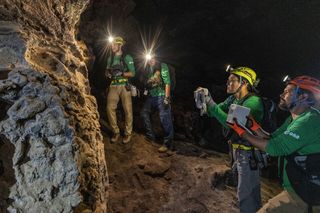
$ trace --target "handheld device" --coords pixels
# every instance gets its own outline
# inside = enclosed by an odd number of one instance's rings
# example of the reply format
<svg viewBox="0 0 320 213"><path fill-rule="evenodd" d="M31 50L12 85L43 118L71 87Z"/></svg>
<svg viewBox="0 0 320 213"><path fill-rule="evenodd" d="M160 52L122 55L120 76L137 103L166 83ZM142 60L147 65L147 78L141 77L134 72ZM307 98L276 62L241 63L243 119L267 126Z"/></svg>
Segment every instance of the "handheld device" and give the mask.
<svg viewBox="0 0 320 213"><path fill-rule="evenodd" d="M249 108L235 104L231 104L229 108L229 111L227 117L227 122L232 123L234 123L234 118L236 118L238 123L243 126L245 126L247 121L247 116L248 116L250 112L250 108Z"/></svg>

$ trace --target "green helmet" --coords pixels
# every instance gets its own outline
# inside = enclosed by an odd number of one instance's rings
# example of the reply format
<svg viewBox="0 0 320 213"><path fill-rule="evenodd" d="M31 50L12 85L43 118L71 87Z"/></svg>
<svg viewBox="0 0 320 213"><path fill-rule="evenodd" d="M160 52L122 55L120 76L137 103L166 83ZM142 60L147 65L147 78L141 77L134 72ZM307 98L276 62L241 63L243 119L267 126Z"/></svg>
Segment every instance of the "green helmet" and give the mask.
<svg viewBox="0 0 320 213"><path fill-rule="evenodd" d="M246 67L237 67L237 68L230 70L230 74L234 74L240 76L244 78L248 81L251 86L255 86L256 84L257 79L255 78L257 77L255 71L250 68Z"/></svg>
<svg viewBox="0 0 320 213"><path fill-rule="evenodd" d="M125 40L121 37L115 37L113 41L113 43L122 45L125 44Z"/></svg>

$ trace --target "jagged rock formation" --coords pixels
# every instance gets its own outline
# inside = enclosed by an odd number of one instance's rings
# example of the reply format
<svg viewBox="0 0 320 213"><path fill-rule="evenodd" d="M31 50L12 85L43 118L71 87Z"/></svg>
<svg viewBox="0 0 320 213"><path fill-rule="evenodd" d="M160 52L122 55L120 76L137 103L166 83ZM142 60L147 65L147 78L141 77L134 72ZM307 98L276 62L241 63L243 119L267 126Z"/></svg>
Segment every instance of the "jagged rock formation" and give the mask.
<svg viewBox="0 0 320 213"><path fill-rule="evenodd" d="M2 118L0 125L0 131L15 147L12 161L16 182L10 189L9 212L105 212L108 186L107 171L104 152L104 146L100 129L96 100L90 94L90 88L88 82L88 66L93 62L85 45L76 39L76 25L82 12L88 4L89 0L71 1L41 1L1 0L0 7L0 58L1 62L0 72L8 78L0 81L0 98L9 105L6 117Z"/></svg>

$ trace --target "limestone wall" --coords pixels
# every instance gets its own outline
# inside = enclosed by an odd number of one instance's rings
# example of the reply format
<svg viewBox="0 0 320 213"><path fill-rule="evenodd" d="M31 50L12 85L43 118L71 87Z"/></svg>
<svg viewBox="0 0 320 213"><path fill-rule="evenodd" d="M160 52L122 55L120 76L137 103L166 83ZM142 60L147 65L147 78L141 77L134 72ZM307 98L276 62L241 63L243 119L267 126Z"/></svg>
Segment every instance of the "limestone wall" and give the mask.
<svg viewBox="0 0 320 213"><path fill-rule="evenodd" d="M82 42L75 39L76 25L82 12L89 2L84 0L76 1L19 1L13 0L7 1L1 0L0 15L1 20L0 25L0 72L8 72L8 78L0 81L0 99L10 104L5 118L0 121L0 131L15 147L14 155L12 160L16 183L10 188L10 196L12 203L8 209L12 212L75 212L106 212L106 207L108 184L107 171L96 101L90 94L90 88L88 82L88 67L92 62L92 58L86 47Z"/></svg>

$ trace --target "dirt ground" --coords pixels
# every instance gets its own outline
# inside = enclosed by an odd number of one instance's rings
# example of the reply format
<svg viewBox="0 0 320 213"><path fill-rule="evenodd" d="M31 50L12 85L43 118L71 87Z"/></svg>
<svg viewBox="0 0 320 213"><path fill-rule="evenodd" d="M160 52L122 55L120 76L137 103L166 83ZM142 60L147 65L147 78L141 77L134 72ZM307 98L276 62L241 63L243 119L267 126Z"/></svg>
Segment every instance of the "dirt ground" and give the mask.
<svg viewBox="0 0 320 213"><path fill-rule="evenodd" d="M149 212L183 213L188 212L204 213L223 212L238 212L236 196L236 188L226 184L229 168L226 164L228 157L226 154L205 150L188 143L181 141L175 141L176 151L171 151L165 154L158 153L159 144L147 142L141 134L135 134L132 139L131 143L127 144L117 143L111 144L107 135L104 135L105 150L108 167L110 187L108 208L108 212L117 213L127 213L132 212L136 213ZM264 204L271 197L279 193L281 189L277 181L273 180L262 179L262 196Z"/></svg>

